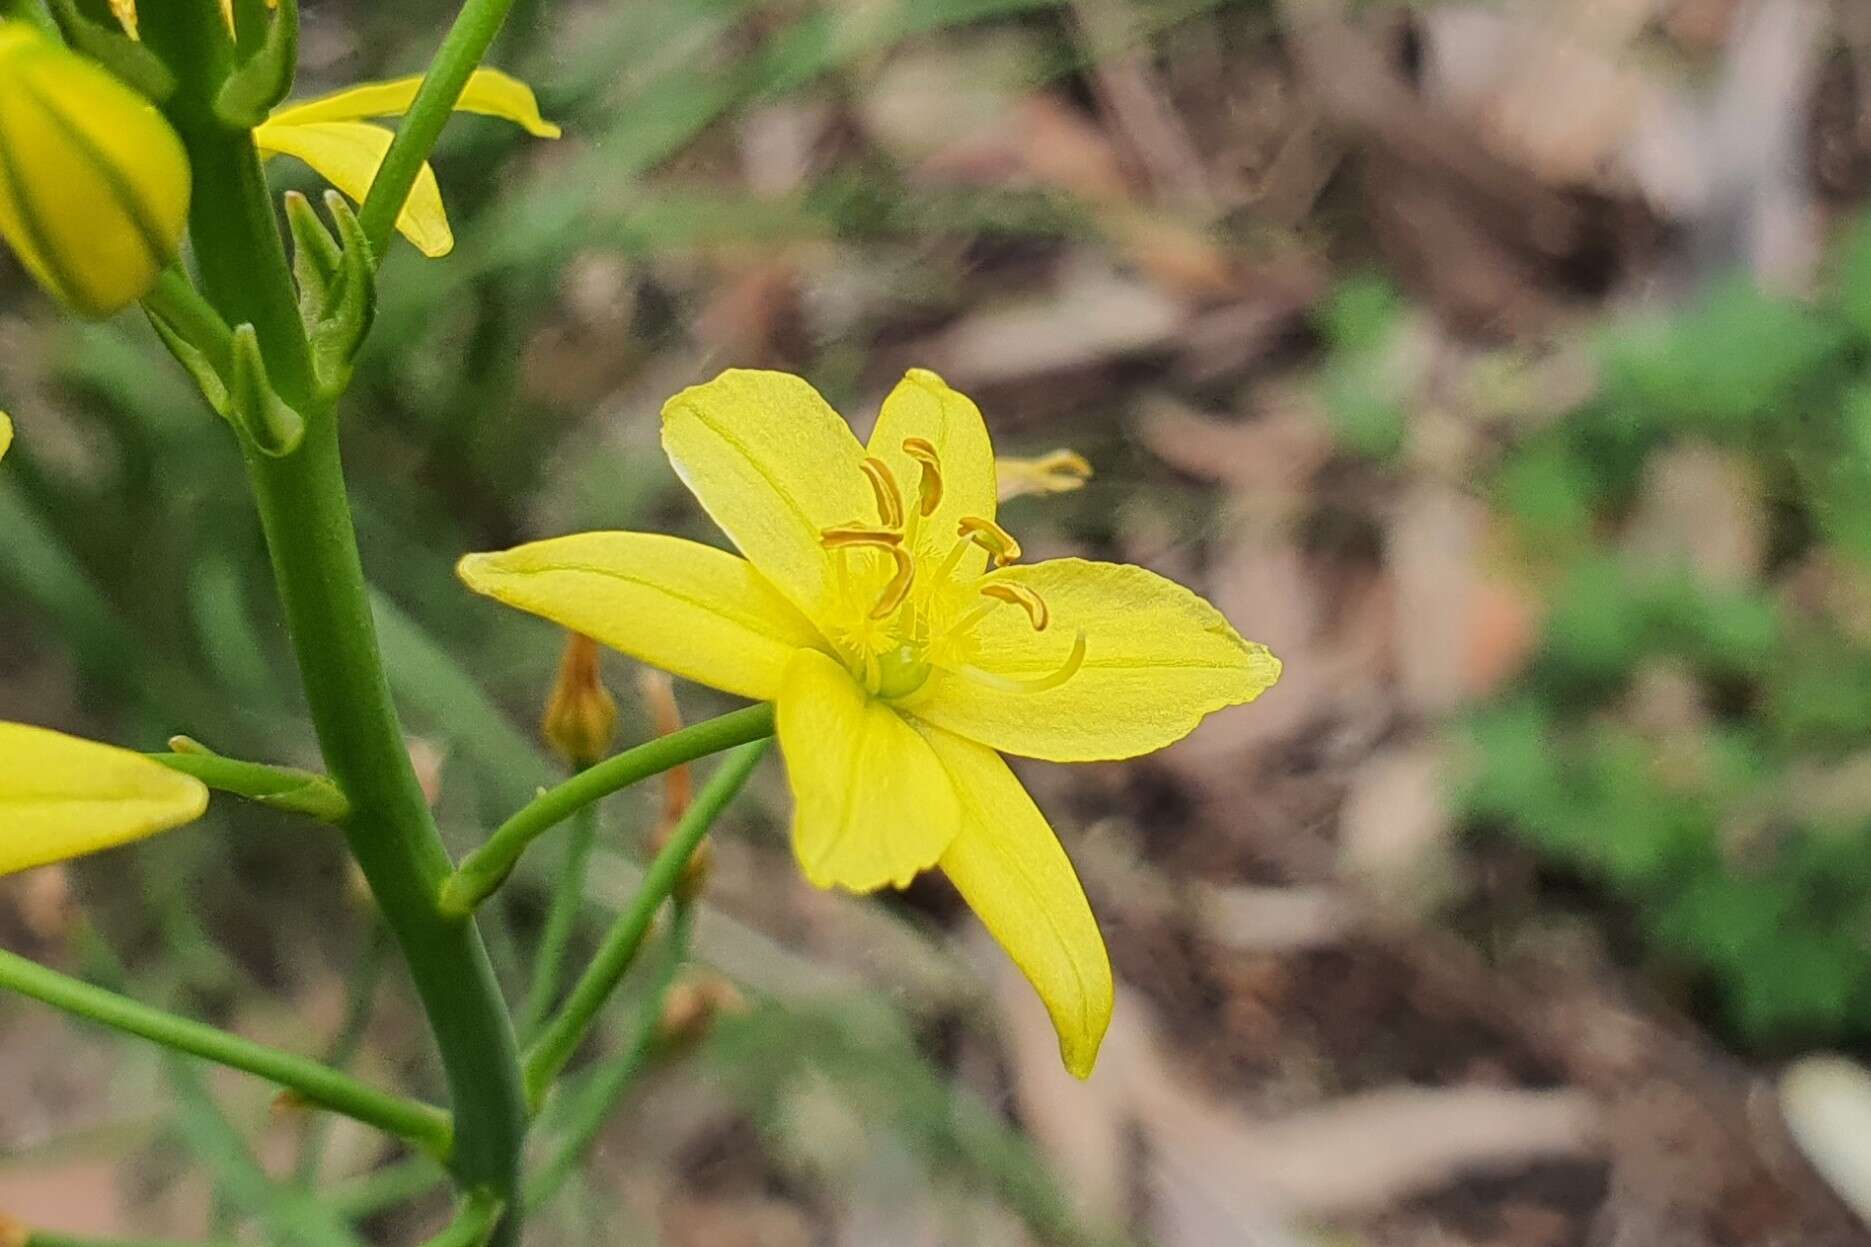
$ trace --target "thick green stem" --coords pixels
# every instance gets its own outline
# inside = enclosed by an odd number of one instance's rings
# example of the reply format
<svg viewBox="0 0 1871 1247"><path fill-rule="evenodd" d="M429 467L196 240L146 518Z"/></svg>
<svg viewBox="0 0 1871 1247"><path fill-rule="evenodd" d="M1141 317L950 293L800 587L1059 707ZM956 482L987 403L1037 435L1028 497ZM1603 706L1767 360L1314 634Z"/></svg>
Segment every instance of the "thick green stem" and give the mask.
<svg viewBox="0 0 1871 1247"><path fill-rule="evenodd" d="M529 1104L536 1109L636 956L660 906L680 882L686 865L723 809L741 789L771 742L766 738L743 746L723 761L652 862L627 910L618 918L600 946L592 962L571 991L564 1006L525 1054L525 1085Z"/></svg>
<svg viewBox="0 0 1871 1247"><path fill-rule="evenodd" d="M376 256L382 256L397 219L423 164L432 152L462 90L481 61L504 22L514 0L467 0L430 64L414 102L399 124L396 136L372 184L359 218Z"/></svg>
<svg viewBox="0 0 1871 1247"><path fill-rule="evenodd" d="M499 887L532 842L577 811L625 787L689 761L770 736L775 728L771 703L759 703L658 738L591 767L541 795L507 820L481 847L468 855L444 887L440 905L446 914L466 916Z"/></svg>
<svg viewBox="0 0 1871 1247"><path fill-rule="evenodd" d="M590 804L577 812L566 844L564 857L534 959L526 998L515 1027L523 1041L532 1039L556 1002L563 982L564 963L585 902L585 888L589 861L598 833L598 804Z"/></svg>
<svg viewBox="0 0 1871 1247"><path fill-rule="evenodd" d="M436 1155L448 1154L450 1132L448 1115L437 1108L379 1090L315 1061L261 1045L206 1024L186 1019L70 977L0 949L0 986L70 1013L179 1051L250 1073L291 1090L313 1104L349 1116L409 1140Z"/></svg>
<svg viewBox="0 0 1871 1247"><path fill-rule="evenodd" d="M142 36L177 72L184 86L167 108L191 155L194 178L190 236L205 295L229 325L254 324L272 383L283 400L303 415L307 430L299 450L281 459L249 453L249 475L308 701L328 770L353 810L344 828L350 847L406 960L441 1053L454 1110L455 1138L449 1166L459 1184L513 1205L526 1115L511 1026L479 933L472 923L444 919L435 901L450 864L409 759L379 653L342 471L336 414L318 395L275 208L249 134L227 130L215 117L211 102L232 61L231 44L215 0L170 0L142 6ZM495 1236L500 1247L517 1240L517 1217L508 1217Z"/></svg>

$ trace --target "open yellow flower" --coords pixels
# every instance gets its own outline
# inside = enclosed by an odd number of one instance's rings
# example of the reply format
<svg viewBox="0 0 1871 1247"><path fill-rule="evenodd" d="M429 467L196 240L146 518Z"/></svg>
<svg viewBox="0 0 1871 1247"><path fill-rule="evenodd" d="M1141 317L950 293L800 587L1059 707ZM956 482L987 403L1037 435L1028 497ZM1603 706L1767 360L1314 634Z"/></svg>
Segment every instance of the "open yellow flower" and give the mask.
<svg viewBox="0 0 1871 1247"><path fill-rule="evenodd" d="M367 119L403 115L413 103L422 81L418 76L352 86L322 97L285 103L252 132L255 144L263 153L288 155L304 162L349 198L362 202L394 139L392 131ZM513 122L535 137L557 139L562 130L542 117L533 91L522 82L497 70L482 68L474 72L455 106L455 110L497 117ZM397 229L428 257L445 256L455 245L432 166L425 163L398 218Z"/></svg>
<svg viewBox="0 0 1871 1247"><path fill-rule="evenodd" d="M746 557L664 535L614 532L570 536L463 559L459 571L470 588L598 639L648 663L737 695L776 702L777 733L795 800L792 840L801 869L814 884L860 892L907 884L917 873L939 865L1035 987L1055 1022L1066 1067L1087 1076L1109 1019L1114 989L1103 941L1072 866L1048 823L996 751L1056 761L1118 759L1153 751L1188 734L1210 711L1253 700L1279 677L1280 663L1192 592L1140 568L1070 558L1020 565L1018 542L996 522L996 468L989 436L976 406L929 371L911 371L886 399L867 449L810 385L788 374L734 370L674 397L663 410L663 445L682 479Z"/></svg>
<svg viewBox="0 0 1871 1247"><path fill-rule="evenodd" d="M0 722L0 876L127 843L194 821L206 810L209 792L200 781L134 752L19 723Z"/></svg>

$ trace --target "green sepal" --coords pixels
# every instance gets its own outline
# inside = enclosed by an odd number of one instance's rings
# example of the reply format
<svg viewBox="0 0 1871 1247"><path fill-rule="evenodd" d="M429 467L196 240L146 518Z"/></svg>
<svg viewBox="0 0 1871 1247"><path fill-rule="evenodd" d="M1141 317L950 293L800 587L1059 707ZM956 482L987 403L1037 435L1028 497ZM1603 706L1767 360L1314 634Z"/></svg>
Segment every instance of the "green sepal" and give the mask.
<svg viewBox="0 0 1871 1247"><path fill-rule="evenodd" d="M185 736L176 736L169 741L172 752L152 754L152 758L170 768L199 779L209 787L282 811L303 814L328 824L342 824L350 815L350 803L341 790L326 776L306 770L230 759Z"/></svg>
<svg viewBox="0 0 1871 1247"><path fill-rule="evenodd" d="M244 324L234 329L231 373L228 384L229 391L230 419L261 453L276 458L285 457L298 448L305 431L303 417L280 398L272 388L254 325Z"/></svg>
<svg viewBox="0 0 1871 1247"><path fill-rule="evenodd" d="M238 130L250 130L260 125L275 106L285 99L293 85L298 54L299 16L296 0L279 0L277 9L260 44L224 81L215 99L215 112L222 122ZM246 43L246 33L242 31L242 44Z"/></svg>
<svg viewBox="0 0 1871 1247"><path fill-rule="evenodd" d="M315 373L322 388L329 394L341 393L347 383L355 356L371 328L376 311L375 253L351 205L337 191L327 191L325 201L341 240L341 263L315 322L308 327Z"/></svg>
<svg viewBox="0 0 1871 1247"><path fill-rule="evenodd" d="M47 0L48 9L68 44L75 50L97 62L128 85L158 104L167 103L177 87L177 80L168 66L150 49L118 28L95 21L81 12L74 0Z"/></svg>
<svg viewBox="0 0 1871 1247"><path fill-rule="evenodd" d="M225 380L204 351L190 341L153 307L146 302L143 307L151 325L167 349L195 382L212 409L225 419L230 418L229 391Z"/></svg>
<svg viewBox="0 0 1871 1247"><path fill-rule="evenodd" d="M301 315L308 335L314 332L333 291L343 265L343 250L337 240L318 217L316 210L305 195L297 191L287 191L284 197L285 215L294 246L292 261Z"/></svg>

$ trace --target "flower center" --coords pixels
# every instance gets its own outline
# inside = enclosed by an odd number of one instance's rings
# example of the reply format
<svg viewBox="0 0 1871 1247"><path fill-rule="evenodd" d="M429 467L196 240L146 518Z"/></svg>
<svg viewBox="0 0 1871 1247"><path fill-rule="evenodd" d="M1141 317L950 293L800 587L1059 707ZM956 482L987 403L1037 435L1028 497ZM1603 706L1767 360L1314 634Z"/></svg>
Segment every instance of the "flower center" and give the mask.
<svg viewBox="0 0 1871 1247"><path fill-rule="evenodd" d="M1034 634L1049 631L1053 614L1040 593L1013 581L957 577L963 559L972 548L985 551L993 568L1006 567L1022 557L1019 542L990 518L961 516L951 537L934 531L929 521L940 507L945 491L941 462L933 444L919 437L902 442L903 453L916 463L918 478L912 503L887 463L873 455L859 465L875 501L876 517L823 529L820 542L835 561L831 639L849 670L873 696L899 702L919 692L938 669L1002 691L1041 691L1058 687L1077 673L1085 661L1085 633L1078 631L1059 667L1044 676L1023 679L998 675L979 666L979 626L991 615L1010 606L1021 610Z"/></svg>

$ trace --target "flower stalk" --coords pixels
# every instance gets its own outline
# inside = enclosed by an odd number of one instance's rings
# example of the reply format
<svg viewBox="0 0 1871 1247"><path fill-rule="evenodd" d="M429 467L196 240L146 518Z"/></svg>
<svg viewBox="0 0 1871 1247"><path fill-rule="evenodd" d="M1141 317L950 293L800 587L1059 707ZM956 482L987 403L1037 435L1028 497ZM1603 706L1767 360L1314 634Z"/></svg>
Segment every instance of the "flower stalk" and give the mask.
<svg viewBox="0 0 1871 1247"><path fill-rule="evenodd" d="M562 1009L525 1053L525 1082L528 1104L535 1111L640 950L657 911L680 883L688 862L726 805L739 793L771 742L762 737L740 747L723 761L646 872L639 889L602 942L592 962L570 992Z"/></svg>
<svg viewBox="0 0 1871 1247"><path fill-rule="evenodd" d="M378 1089L313 1060L274 1049L67 976L12 953L0 949L0 986L99 1024L266 1079L293 1092L307 1102L369 1124L411 1142L432 1155L446 1158L450 1147L449 1115L437 1108Z"/></svg>
<svg viewBox="0 0 1871 1247"><path fill-rule="evenodd" d="M415 100L404 119L376 175L359 217L375 256L382 256L404 203L441 134L452 109L504 23L514 0L466 0L429 66Z"/></svg>
<svg viewBox="0 0 1871 1247"><path fill-rule="evenodd" d="M531 843L582 808L628 786L690 761L772 735L773 706L763 703L729 713L635 747L587 769L538 797L506 821L483 845L468 856L440 888L439 905L443 914L458 919L467 917L502 884Z"/></svg>

